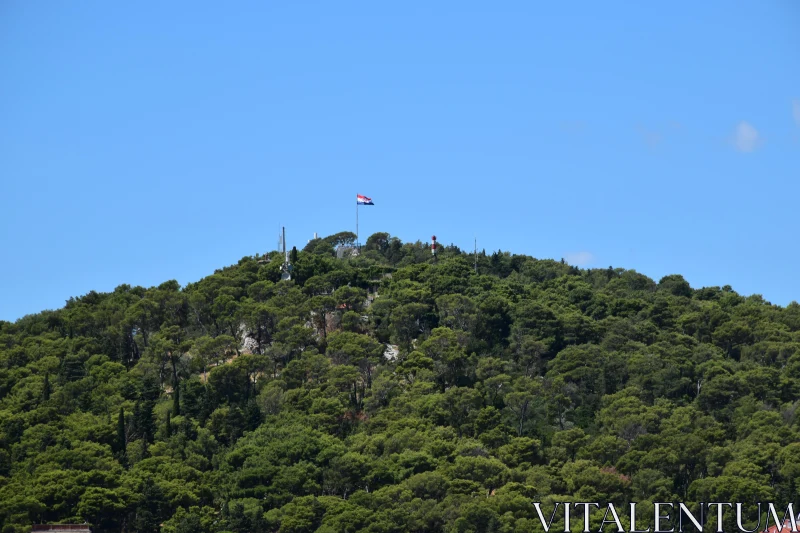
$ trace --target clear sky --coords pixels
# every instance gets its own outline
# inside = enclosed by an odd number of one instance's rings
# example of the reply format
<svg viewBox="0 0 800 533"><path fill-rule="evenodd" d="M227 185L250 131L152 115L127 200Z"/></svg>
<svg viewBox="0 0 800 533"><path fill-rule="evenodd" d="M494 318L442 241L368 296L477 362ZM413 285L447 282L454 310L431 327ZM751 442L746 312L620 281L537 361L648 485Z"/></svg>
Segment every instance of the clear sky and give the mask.
<svg viewBox="0 0 800 533"><path fill-rule="evenodd" d="M431 1L387 2L142 2L7 0L0 2L0 319L13 320L25 314L63 306L65 300L92 290L107 291L122 283L151 286L173 278L184 285L248 255L276 248L279 223L286 225L288 245L304 245L315 231L325 235L355 228L355 194L371 196L376 206L360 209L361 235L385 230L408 242L432 236L465 248L502 249L594 267L630 267L657 279L669 273L682 273L694 287L729 284L743 294L759 293L777 305L800 299L798 204L800 168L800 0L630 2Z"/></svg>

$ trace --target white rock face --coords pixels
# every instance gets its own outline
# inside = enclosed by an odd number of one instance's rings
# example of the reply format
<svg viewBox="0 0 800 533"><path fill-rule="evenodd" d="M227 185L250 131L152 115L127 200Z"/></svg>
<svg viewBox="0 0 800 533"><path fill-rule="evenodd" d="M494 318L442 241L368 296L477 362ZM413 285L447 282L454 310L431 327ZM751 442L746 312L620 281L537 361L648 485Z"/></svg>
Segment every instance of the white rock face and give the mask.
<svg viewBox="0 0 800 533"><path fill-rule="evenodd" d="M243 321L239 326L239 330L242 341L240 348L241 353L254 353L254 351L258 345L255 339L251 337L245 323Z"/></svg>
<svg viewBox="0 0 800 533"><path fill-rule="evenodd" d="M257 341L253 338L248 336L243 339L242 346L240 350L243 353L254 353L258 346Z"/></svg>
<svg viewBox="0 0 800 533"><path fill-rule="evenodd" d="M392 361L398 357L399 353L399 349L397 345L387 344L385 352L384 351L384 356L387 360Z"/></svg>

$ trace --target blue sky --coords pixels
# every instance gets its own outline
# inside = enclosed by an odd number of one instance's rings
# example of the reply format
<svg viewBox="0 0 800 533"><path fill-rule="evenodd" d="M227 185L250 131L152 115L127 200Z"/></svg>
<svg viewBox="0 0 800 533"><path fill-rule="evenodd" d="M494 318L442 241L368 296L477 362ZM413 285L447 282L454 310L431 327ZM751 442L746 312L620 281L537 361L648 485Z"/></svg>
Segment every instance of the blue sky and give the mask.
<svg viewBox="0 0 800 533"><path fill-rule="evenodd" d="M13 320L25 314L62 306L65 300L92 290L107 291L122 283L151 286L173 278L185 285L245 256L276 248L279 223L286 226L289 245L303 245L315 231L323 235L355 228L355 193L371 196L377 205L361 209L361 234L384 230L409 242L431 236L471 249L474 236L480 247L570 260L584 266L633 268L654 278L680 272L696 287L725 284L783 305L800 298L797 198L800 185L800 4L797 0L673 2L233 2L57 2L5 0L0 7L0 319Z"/></svg>

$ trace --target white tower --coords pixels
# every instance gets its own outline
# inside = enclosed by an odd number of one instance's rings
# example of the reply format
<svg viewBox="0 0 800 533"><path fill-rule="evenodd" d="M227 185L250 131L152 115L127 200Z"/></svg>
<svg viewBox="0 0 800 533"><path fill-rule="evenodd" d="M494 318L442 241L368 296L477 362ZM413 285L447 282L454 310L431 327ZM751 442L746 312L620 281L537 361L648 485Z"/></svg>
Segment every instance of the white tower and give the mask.
<svg viewBox="0 0 800 533"><path fill-rule="evenodd" d="M291 280L291 275L292 267L289 260L289 254L286 249L285 230L285 226L282 229L282 250L284 257L284 262L281 266L281 280Z"/></svg>

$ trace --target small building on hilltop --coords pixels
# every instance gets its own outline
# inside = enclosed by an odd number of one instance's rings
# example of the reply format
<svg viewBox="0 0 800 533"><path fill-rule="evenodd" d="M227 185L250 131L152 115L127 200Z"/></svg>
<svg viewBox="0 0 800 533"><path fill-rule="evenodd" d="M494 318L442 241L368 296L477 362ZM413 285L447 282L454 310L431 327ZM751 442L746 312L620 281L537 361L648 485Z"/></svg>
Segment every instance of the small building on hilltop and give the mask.
<svg viewBox="0 0 800 533"><path fill-rule="evenodd" d="M346 245L340 245L335 249L337 259L344 259L350 257L356 257L360 255L360 248L356 246Z"/></svg>

